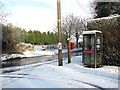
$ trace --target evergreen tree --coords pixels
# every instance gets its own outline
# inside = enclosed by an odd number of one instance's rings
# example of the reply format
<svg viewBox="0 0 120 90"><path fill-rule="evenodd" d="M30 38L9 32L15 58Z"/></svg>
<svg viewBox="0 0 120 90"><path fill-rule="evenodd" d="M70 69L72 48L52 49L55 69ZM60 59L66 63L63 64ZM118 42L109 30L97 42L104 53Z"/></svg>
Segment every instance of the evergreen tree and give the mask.
<svg viewBox="0 0 120 90"><path fill-rule="evenodd" d="M41 31L40 33L40 31L38 32L39 38L38 40L40 41L38 41L40 45L42 41Z"/></svg>
<svg viewBox="0 0 120 90"><path fill-rule="evenodd" d="M45 33L47 32L40 33L42 32L35 30L36 31L31 31L31 30L27 32L23 31L25 34L23 35L26 35L22 37L24 37L24 41L27 43L36 44L57 44L58 42L58 35L55 33L47 31L49 32ZM62 35L62 43L66 43L66 41L64 37Z"/></svg>
<svg viewBox="0 0 120 90"><path fill-rule="evenodd" d="M39 31L34 31L35 40L35 44L39 44L40 42L40 40Z"/></svg>
<svg viewBox="0 0 120 90"><path fill-rule="evenodd" d="M107 17L108 16L111 14L119 14L120 16L120 3L118 2L97 2L96 4L95 11L97 15L95 18Z"/></svg>
<svg viewBox="0 0 120 90"><path fill-rule="evenodd" d="M47 36L46 32L43 32L42 34L43 44L46 44L47 42Z"/></svg>
<svg viewBox="0 0 120 90"><path fill-rule="evenodd" d="M36 42L35 38L34 31L33 33L30 29L30 31L28 31L28 42L33 43L31 44L35 44L35 40Z"/></svg>
<svg viewBox="0 0 120 90"><path fill-rule="evenodd" d="M52 40L49 30L47 33L47 43L50 44L51 44L51 38Z"/></svg>

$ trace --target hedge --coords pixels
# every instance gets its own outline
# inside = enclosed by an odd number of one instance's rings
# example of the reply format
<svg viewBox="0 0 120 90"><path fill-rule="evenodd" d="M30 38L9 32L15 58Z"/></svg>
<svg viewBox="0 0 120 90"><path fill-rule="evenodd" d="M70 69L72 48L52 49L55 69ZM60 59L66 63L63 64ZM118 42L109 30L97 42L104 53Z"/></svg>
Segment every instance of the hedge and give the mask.
<svg viewBox="0 0 120 90"><path fill-rule="evenodd" d="M118 16L114 16L103 18L94 19L88 22L87 26L88 28L88 30L98 30L102 31L103 35L103 64L106 65L115 65L120 66L120 15L116 15Z"/></svg>

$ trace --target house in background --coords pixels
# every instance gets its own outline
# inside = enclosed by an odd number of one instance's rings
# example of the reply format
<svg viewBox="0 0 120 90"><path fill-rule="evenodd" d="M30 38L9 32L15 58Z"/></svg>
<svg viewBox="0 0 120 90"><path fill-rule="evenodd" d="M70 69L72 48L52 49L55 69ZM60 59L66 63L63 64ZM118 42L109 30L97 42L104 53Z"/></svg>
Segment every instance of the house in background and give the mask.
<svg viewBox="0 0 120 90"><path fill-rule="evenodd" d="M79 36L78 45L79 43L78 47L82 47L83 39L83 35L81 35ZM76 37L71 37L71 42L73 42L74 43L74 47L76 47Z"/></svg>

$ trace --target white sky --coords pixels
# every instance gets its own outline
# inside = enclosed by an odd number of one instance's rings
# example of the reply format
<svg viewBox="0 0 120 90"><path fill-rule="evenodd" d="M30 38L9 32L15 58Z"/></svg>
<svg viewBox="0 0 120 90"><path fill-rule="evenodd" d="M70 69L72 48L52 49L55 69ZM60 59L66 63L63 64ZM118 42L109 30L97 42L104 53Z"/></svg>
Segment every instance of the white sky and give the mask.
<svg viewBox="0 0 120 90"><path fill-rule="evenodd" d="M2 3L3 1L6 5L9 13L10 11L11 15L7 17L8 21L12 23L13 23L13 25L21 27L26 29L27 30L31 29L32 30L40 30L42 32L53 31L53 29L57 23L57 0L5 0L7 1L2 0ZM86 18L91 17L90 10L90 5L89 3L93 0L61 0L61 16L64 17L65 15L72 14L72 12L75 16L88 17ZM10 9L10 4L13 7L11 8Z"/></svg>

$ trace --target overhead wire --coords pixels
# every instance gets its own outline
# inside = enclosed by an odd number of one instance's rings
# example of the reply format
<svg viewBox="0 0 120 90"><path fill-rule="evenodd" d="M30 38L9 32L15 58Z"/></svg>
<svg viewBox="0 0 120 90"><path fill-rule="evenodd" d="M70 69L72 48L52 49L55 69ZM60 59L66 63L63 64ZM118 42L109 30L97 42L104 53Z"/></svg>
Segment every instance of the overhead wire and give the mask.
<svg viewBox="0 0 120 90"><path fill-rule="evenodd" d="M76 2L80 8L86 15L87 17L91 18L89 15L89 14L85 8L81 7L81 5L79 1L80 0L76 0Z"/></svg>
<svg viewBox="0 0 120 90"><path fill-rule="evenodd" d="M87 22L91 21L91 20L95 23L97 23L93 20L94 19L90 17L89 14L85 8L81 7L79 0L76 0L77 3L80 8L86 15L87 16L89 17ZM89 4L90 2L91 4L93 3L89 0Z"/></svg>

